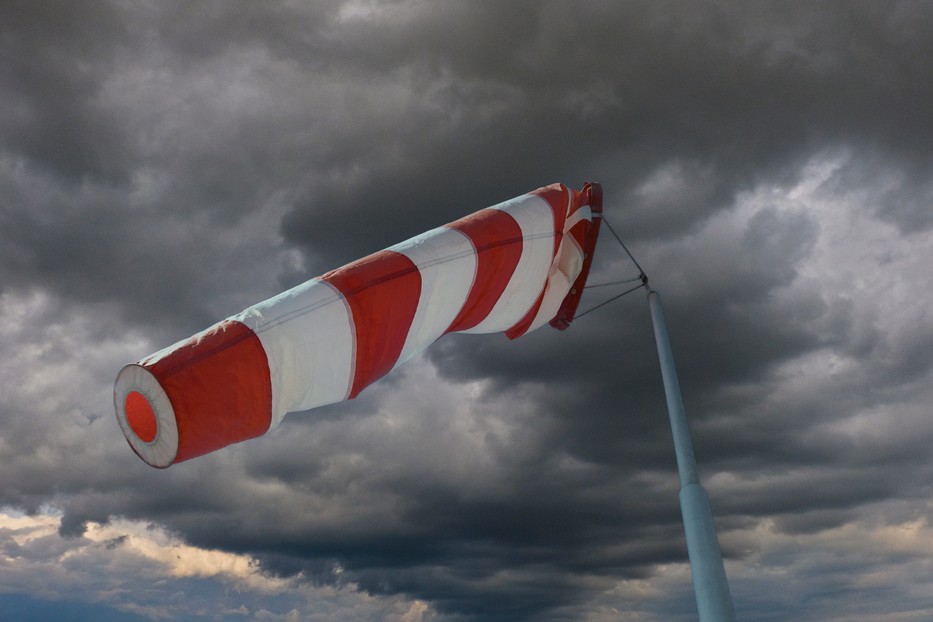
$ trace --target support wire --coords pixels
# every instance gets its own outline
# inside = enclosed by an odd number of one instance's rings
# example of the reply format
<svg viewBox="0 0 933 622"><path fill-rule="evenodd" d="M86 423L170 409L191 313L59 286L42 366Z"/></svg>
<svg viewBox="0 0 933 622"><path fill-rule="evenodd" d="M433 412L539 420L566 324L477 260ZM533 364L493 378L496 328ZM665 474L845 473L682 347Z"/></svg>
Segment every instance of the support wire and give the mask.
<svg viewBox="0 0 933 622"><path fill-rule="evenodd" d="M648 278L644 271L640 265L629 250L606 218L604 213L602 219L603 222L638 269L640 273L639 277L646 288L648 283Z"/></svg>
<svg viewBox="0 0 933 622"><path fill-rule="evenodd" d="M575 319L582 317L601 307L606 305L626 295L644 287L644 284L640 284L627 290L581 313L576 314Z"/></svg>
<svg viewBox="0 0 933 622"><path fill-rule="evenodd" d="M604 287L629 283L640 281L640 284L610 298L581 313L576 314L574 320L582 317L618 299L643 287L648 289L648 278L644 271L640 265L607 220L604 213L601 215L602 221L609 230L639 271L639 275L636 277L619 281L585 286L585 289Z"/></svg>

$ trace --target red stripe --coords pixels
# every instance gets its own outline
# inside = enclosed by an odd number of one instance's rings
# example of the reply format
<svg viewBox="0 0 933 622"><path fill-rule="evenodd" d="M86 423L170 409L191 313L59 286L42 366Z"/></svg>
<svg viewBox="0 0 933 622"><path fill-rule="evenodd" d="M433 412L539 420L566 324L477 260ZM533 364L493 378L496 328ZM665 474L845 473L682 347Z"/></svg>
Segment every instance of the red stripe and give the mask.
<svg viewBox="0 0 933 622"><path fill-rule="evenodd" d="M404 345L418 305L421 291L421 277L417 266L406 256L393 251L383 250L325 274L321 279L331 284L343 294L351 310L356 339L354 378L348 399L354 398L366 387L390 371L396 363Z"/></svg>
<svg viewBox="0 0 933 622"><path fill-rule="evenodd" d="M269 368L265 352L259 339L250 328L235 320L225 320L206 332L193 337L165 357L151 364L142 363L158 380L170 399L176 417L179 439L178 451L174 462L180 462L265 433L270 427L272 394Z"/></svg>
<svg viewBox="0 0 933 622"><path fill-rule="evenodd" d="M518 322L510 328L505 331L505 335L510 339L514 339L521 336L526 333L538 312L544 295L544 289L542 289L534 304Z"/></svg>
<svg viewBox="0 0 933 622"><path fill-rule="evenodd" d="M576 223L576 224L564 235L573 239L581 250L584 248L587 233L592 225L591 220L583 219Z"/></svg>
<svg viewBox="0 0 933 622"><path fill-rule="evenodd" d="M448 328L447 332L466 330L475 327L487 317L499 299L509 282L521 257L523 245L521 228L512 216L498 209L486 209L446 225L469 237L476 249L477 271L469 294L460 312Z"/></svg>

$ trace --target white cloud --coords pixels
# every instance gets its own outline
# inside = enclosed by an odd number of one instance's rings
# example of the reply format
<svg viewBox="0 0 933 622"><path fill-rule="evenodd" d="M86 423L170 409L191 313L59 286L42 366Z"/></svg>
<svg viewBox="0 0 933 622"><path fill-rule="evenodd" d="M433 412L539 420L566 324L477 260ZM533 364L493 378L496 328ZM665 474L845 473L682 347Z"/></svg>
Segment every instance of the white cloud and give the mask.
<svg viewBox="0 0 933 622"><path fill-rule="evenodd" d="M218 619L225 617L264 620L382 620L402 622L420 622L437 618L433 609L423 601L398 597L376 597L360 591L354 584L314 585L298 577L283 579L263 573L251 556L189 546L156 525L116 518L107 524L89 523L84 537L64 538L59 535L60 515L52 510L32 516L6 509L0 512L0 592L29 594L43 600L91 602L156 619Z"/></svg>

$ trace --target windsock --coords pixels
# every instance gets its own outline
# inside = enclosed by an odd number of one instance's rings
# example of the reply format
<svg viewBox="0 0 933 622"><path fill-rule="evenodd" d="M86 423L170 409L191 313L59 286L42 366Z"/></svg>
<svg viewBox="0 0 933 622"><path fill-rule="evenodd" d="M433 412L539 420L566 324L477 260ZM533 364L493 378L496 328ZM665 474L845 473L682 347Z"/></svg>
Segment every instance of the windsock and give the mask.
<svg viewBox="0 0 933 622"><path fill-rule="evenodd" d="M511 340L547 323L563 331L573 319L590 268L599 228L602 205L600 185L588 182L580 192L557 183L480 211L324 274L256 305L122 369L115 382L114 403L118 422L133 451L149 465L163 468L263 434L280 423L288 412L302 411L356 397L365 388L448 332L505 333Z"/></svg>

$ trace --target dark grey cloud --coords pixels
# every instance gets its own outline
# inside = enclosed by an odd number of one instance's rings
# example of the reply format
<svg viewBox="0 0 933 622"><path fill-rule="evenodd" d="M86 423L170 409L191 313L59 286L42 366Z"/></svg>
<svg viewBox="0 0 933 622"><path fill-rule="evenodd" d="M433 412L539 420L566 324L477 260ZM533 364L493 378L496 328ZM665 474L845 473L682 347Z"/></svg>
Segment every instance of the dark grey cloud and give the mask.
<svg viewBox="0 0 933 622"><path fill-rule="evenodd" d="M740 615L753 620L916 613L930 609L920 571L929 562L930 424L929 228L933 13L923 2L707 3L483 3L356 2L233 4L3 3L0 25L0 250L0 462L0 551L22 571L0 570L0 591L31 595L22 607L68 599L125 613L182 619L213 608L217 619L311 617L416 620L688 619L693 613L677 499L676 472L644 293L634 293L579 320L565 333L545 329L511 342L501 336L450 335L352 402L293 415L266 437L162 471L149 470L131 454L111 417L111 382L119 367L316 274L542 184L603 182L607 216L642 263L664 300L701 469L711 493ZM256 573L173 575L140 544L151 541L249 561ZM138 568L182 594L166 609L141 583L91 598L126 567ZM606 231L598 247L593 283L631 277L638 273ZM68 566L79 577L48 593L28 578ZM608 288L588 291L583 310L612 295ZM68 559L93 560L100 578L67 564ZM839 599L860 583L874 601Z"/></svg>

